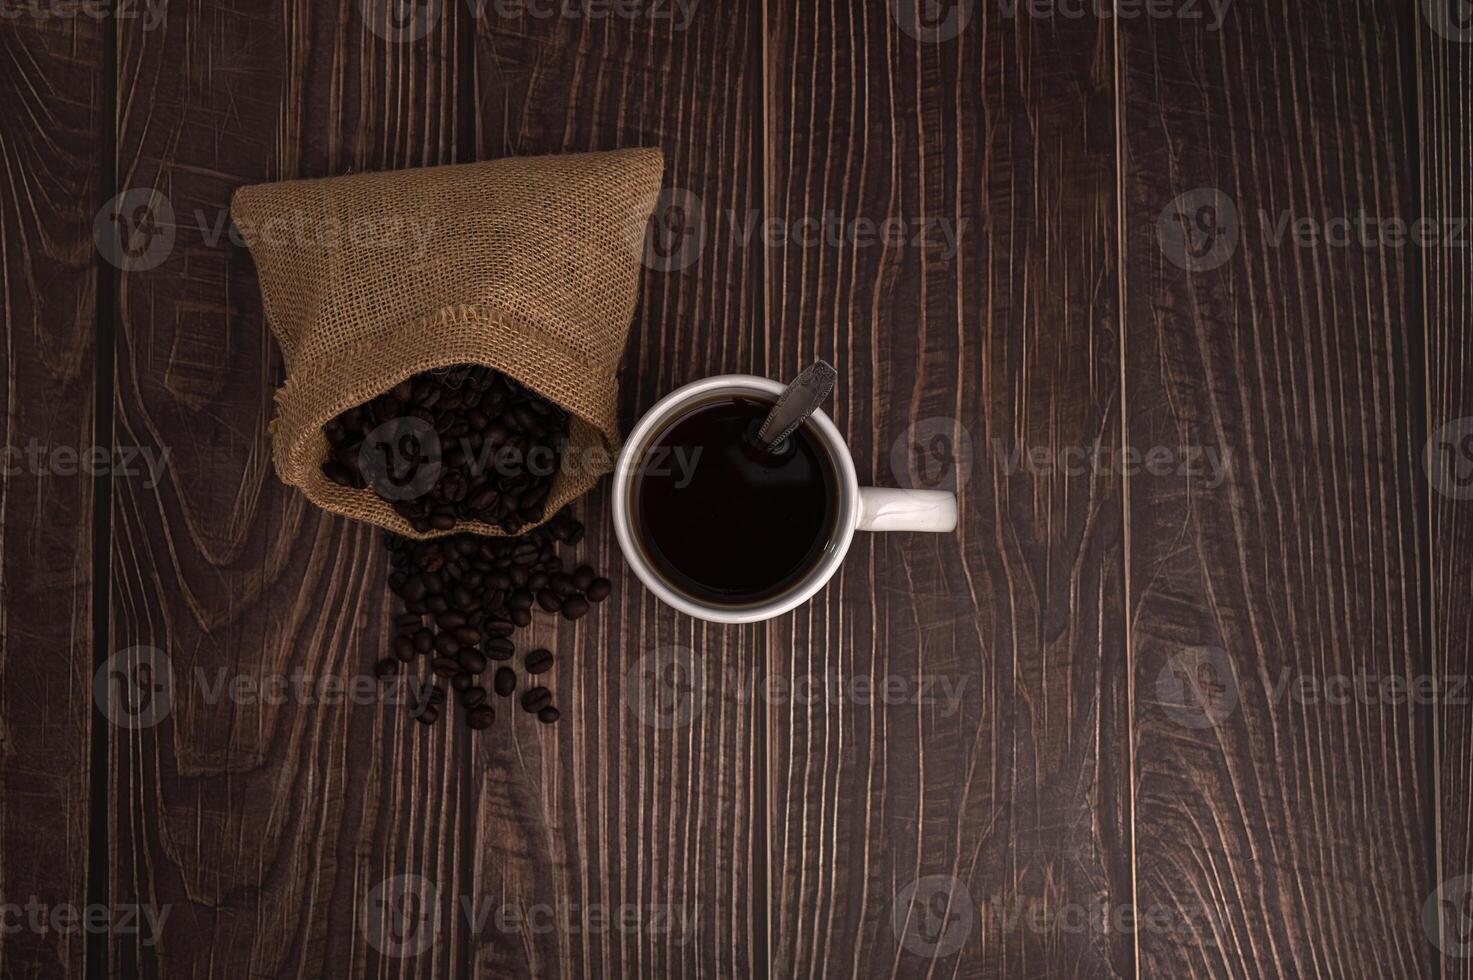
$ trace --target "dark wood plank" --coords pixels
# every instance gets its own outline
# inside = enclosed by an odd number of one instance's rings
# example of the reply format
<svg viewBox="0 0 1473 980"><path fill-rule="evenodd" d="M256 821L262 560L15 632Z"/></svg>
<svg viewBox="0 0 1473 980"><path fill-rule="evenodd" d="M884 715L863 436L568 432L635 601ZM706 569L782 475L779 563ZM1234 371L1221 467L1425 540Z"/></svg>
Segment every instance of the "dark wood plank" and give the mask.
<svg viewBox="0 0 1473 980"><path fill-rule="evenodd" d="M509 736L477 747L476 810L466 845L476 864L476 893L508 919L566 909L556 923L490 929L478 942L477 976L747 977L766 970L764 709L754 696L764 657L759 629L701 624L659 605L625 567L613 537L607 480L577 507L589 526L582 553L614 578L615 597L579 624L537 625L528 641L545 644L561 655L553 684L565 720L549 729L517 716ZM662 395L683 383L716 373L761 371L761 248L715 232L715 222L760 209L761 11L754 5L642 3L598 9L635 11L629 17L499 17L490 5L478 24L476 62L480 153L484 158L646 146L665 150L667 190L656 205L655 232L625 362L620 405L625 427ZM687 238L699 223L706 235Z"/></svg>
<svg viewBox="0 0 1473 980"><path fill-rule="evenodd" d="M169 470L159 487L119 486L113 523L113 632L117 648L153 647L168 657L173 671L172 710L150 727L117 732L111 755L114 814L112 888L115 899L170 907L163 935L153 945L113 936L112 975L189 977L448 976L463 969L464 952L450 925L462 861L457 844L467 733L448 725L425 731L401 708L331 693L323 684L360 685L387 640L385 562L375 531L319 513L271 471L267 426L282 367L263 319L253 266L246 250L216 237L235 187L265 180L449 162L455 157L459 52L465 28L461 5L444 4L426 32L373 30L366 19L399 7L391 2L291 3L269 9L189 0L170 4L157 30L120 23L119 175L123 187L149 189L171 204L173 243L154 266L130 268L123 276L117 350L118 440L171 451ZM400 875L420 875L438 891L443 937L420 955L397 957L383 938L383 900L403 899ZM231 697L219 684L262 684L301 674L307 695Z"/></svg>
<svg viewBox="0 0 1473 980"><path fill-rule="evenodd" d="M1427 977L1436 969L1420 923L1432 851L1431 720L1426 705L1375 693L1384 679L1425 677L1430 665L1424 622L1426 547L1421 531L1427 492L1418 473L1424 436L1415 249L1349 238L1335 220L1415 218L1412 4L1234 2L1219 30L1200 20L1142 18L1120 22L1124 141L1126 438L1135 447L1187 447L1230 461L1220 481L1209 470L1132 476L1127 490L1137 904L1182 928L1139 932L1140 974L1179 977ZM1369 703L1337 686L1360 673L1371 679ZM1295 239L1299 229L1329 228L1335 241Z"/></svg>
<svg viewBox="0 0 1473 980"><path fill-rule="evenodd" d="M93 657L92 576L95 416L96 297L100 260L93 244L94 217L101 202L105 161L99 152L108 89L103 76L104 27L91 17L38 17L30 10L11 10L0 28L0 97L7 109L0 131L0 324L3 328L4 465L0 469L0 896L19 907L39 901L43 917L67 906L79 910L88 904L91 698ZM80 931L37 931L24 908L0 930L0 972L8 977L81 976L86 968L86 938Z"/></svg>
<svg viewBox="0 0 1473 980"><path fill-rule="evenodd" d="M1417 38L1418 96L1418 145L1421 155L1419 211L1459 238L1461 245L1425 249L1421 254L1421 302L1426 334L1428 444L1424 457L1429 487L1430 642L1433 674L1443 680L1433 736L1437 762L1439 838L1432 887L1422 918L1427 935L1441 953L1443 978L1473 978L1473 921L1468 900L1473 891L1473 649L1473 446L1473 262L1473 169L1473 23L1455 20L1459 5L1420 4Z"/></svg>
<svg viewBox="0 0 1473 980"><path fill-rule="evenodd" d="M820 355L840 370L832 415L849 439L862 484L960 485L961 523L955 535L859 535L841 574L815 602L769 628L774 672L793 686L835 677L891 694L794 699L773 707L775 973L784 976L1120 976L1132 973L1131 940L1073 917L1131 900L1126 743L1121 481L1116 474L1009 463L1018 452L1056 459L1071 447L1111 452L1120 442L1112 33L1099 20L1012 18L994 3L941 5L942 18L919 23L914 3L821 6L782 3L771 10L770 211L789 230L808 217L873 222L867 235L807 246L797 232L773 243L767 374L785 379ZM887 218L904 222L904 244L873 233ZM937 220L961 238L953 256ZM1070 914L1033 921L1035 909Z"/></svg>

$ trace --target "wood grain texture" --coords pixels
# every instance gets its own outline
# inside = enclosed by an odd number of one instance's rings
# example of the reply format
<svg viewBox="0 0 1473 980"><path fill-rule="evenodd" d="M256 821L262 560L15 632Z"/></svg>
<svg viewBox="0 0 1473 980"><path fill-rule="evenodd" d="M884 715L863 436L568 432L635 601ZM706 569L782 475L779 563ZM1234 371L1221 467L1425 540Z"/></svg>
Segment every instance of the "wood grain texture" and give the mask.
<svg viewBox="0 0 1473 980"><path fill-rule="evenodd" d="M1119 22L1122 75L1126 436L1129 445L1217 451L1229 459L1221 481L1206 470L1133 475L1127 487L1137 904L1169 925L1138 932L1141 976L1426 977L1436 970L1421 924L1432 850L1430 708L1379 691L1382 681L1425 677L1431 663L1423 613L1426 596L1425 487L1418 472L1424 431L1415 249L1380 243L1333 221L1415 217L1417 180L1405 149L1413 139L1412 5L1365 1L1352 4L1236 2L1217 31L1201 21L1142 18ZM1366 699L1353 686L1358 675L1370 679Z"/></svg>
<svg viewBox="0 0 1473 980"><path fill-rule="evenodd" d="M19 906L38 900L46 910L87 904L90 779L93 479L80 461L95 442L94 337L98 267L92 223L100 198L105 162L97 150L103 119L102 27L91 18L39 18L9 11L0 33L0 97L7 109L0 139L0 322L3 332L4 464L0 471L0 897ZM85 937L77 932L36 932L24 911L0 929L0 975L7 977L80 976L85 968Z"/></svg>
<svg viewBox="0 0 1473 980"><path fill-rule="evenodd" d="M383 955L378 885L399 875L421 875L440 891L442 928L453 930L451 897L459 891L458 815L467 733L448 725L423 730L401 706L379 704L323 685L359 685L386 644L385 559L374 531L321 514L271 472L267 425L282 369L263 317L249 253L218 236L234 188L259 181L454 161L461 9L449 4L423 37L396 42L369 29L366 17L396 5L292 2L268 10L197 0L172 3L157 30L121 24L118 99L120 184L155 191L171 204L173 243L156 265L124 270L117 346L118 441L170 451L169 465L157 488L131 481L117 487L113 525L114 643L119 650L145 644L165 653L172 667L173 709L154 726L112 733L113 898L169 910L161 937L112 937L113 976L205 977L448 976L464 969L460 944L444 941L414 959ZM236 683L268 686L265 693L230 694Z"/></svg>
<svg viewBox="0 0 1473 980"><path fill-rule="evenodd" d="M1420 4L1417 28L1418 120L1421 190L1419 212L1456 234L1457 242L1421 252L1421 303L1426 332L1426 386L1428 446L1424 456L1429 502L1429 575L1432 672L1443 680L1434 733L1438 797L1438 847L1429 906L1424 906L1424 929L1441 954L1443 978L1473 977L1473 920L1466 900L1473 889L1473 680L1473 522L1473 288L1473 173L1468 166L1473 146L1473 22L1452 19L1462 8L1456 5Z"/></svg>
<svg viewBox="0 0 1473 980"><path fill-rule="evenodd" d="M5 448L91 446L99 423L131 462L110 484L110 582L92 582L94 484L47 461L0 474L0 892L5 902L146 904L163 930L108 935L102 964L81 934L0 931L0 976L233 977L1473 977L1473 689L1473 388L1470 382L1473 32L1463 0L1231 0L1112 18L1025 0L601 4L292 0L270 8L176 0L129 17L1 18L0 323L5 327ZM590 528L579 555L615 578L615 597L578 624L540 622L519 643L555 649L556 727L506 709L489 735L416 725L366 678L388 635L385 565L375 533L317 512L271 472L266 424L281 370L248 254L230 241L224 210L236 186L288 177L627 146L661 146L668 157L623 377L624 427L676 385L719 372L789 377L820 356L840 369L831 415L849 440L862 484L960 488L956 535L859 535L842 572L814 602L761 628L703 625L658 605L619 558L604 485L577 506ZM153 678L114 660L106 712L92 712L94 598L112 610L106 651L158 650ZM434 890L438 934L425 950L395 956L406 876ZM92 241L96 204L110 191L131 251ZM163 702L137 683L172 680L167 714L140 728L103 717ZM1385 220L1431 219L1436 242L1387 241ZM95 407L98 322L116 396ZM89 761L103 748L108 798L90 801ZM88 882L89 846L108 840L106 880Z"/></svg>
<svg viewBox="0 0 1473 980"><path fill-rule="evenodd" d="M467 828L477 898L505 917L476 937L477 977L747 977L766 971L766 813L763 704L757 696L764 655L759 629L701 624L660 605L627 569L614 539L607 481L577 506L590 528L581 555L614 578L615 597L579 624L535 625L531 637L560 655L552 686L565 720L549 730L517 716L510 740L484 744L477 751L476 809ZM479 20L476 50L479 154L484 158L644 146L660 147L666 155L666 190L656 205L642 290L625 359L621 408L625 429L661 396L684 383L717 373L761 373L761 244L728 234L729 215L740 222L760 208L760 13L756 5L638 3L624 6L633 16L563 17L546 15L553 5L530 5L519 16L502 17L490 6ZM541 928L516 923L532 916Z"/></svg>
<svg viewBox="0 0 1473 980"><path fill-rule="evenodd" d="M848 438L862 484L960 488L961 521L956 535L859 534L840 575L815 602L769 627L774 672L794 689L834 676L845 691L774 705L774 973L783 976L1123 976L1132 973L1129 937L1093 928L1078 914L1130 901L1120 478L1075 463L1118 446L1120 429L1112 36L1099 20L1009 18L997 4L943 4L923 22L903 4L774 5L770 39L770 204L788 233L773 244L767 374L789 378L816 356L832 360L841 374L832 414ZM830 217L849 231L814 247L803 241L802 221Z"/></svg>

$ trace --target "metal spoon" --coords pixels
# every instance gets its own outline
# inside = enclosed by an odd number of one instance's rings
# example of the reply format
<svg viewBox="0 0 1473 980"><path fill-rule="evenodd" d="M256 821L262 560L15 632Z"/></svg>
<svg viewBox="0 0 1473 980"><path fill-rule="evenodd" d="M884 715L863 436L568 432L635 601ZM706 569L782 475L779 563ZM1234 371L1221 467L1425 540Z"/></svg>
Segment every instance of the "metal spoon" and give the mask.
<svg viewBox="0 0 1473 980"><path fill-rule="evenodd" d="M781 455L790 448L786 439L827 399L835 384L837 376L835 369L821 358L803 371L788 385L757 432L756 441L758 447L770 453Z"/></svg>

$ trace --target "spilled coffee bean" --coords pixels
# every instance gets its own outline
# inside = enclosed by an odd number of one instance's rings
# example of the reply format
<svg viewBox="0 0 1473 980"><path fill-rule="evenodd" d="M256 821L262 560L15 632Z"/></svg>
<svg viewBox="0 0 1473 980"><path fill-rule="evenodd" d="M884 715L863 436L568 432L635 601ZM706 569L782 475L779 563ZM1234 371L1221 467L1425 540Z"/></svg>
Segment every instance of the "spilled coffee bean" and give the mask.
<svg viewBox="0 0 1473 980"><path fill-rule="evenodd" d="M515 631L531 622L534 608L575 620L609 594L608 582L585 563L572 570L560 550L583 537L583 527L565 508L542 526L518 537L488 538L462 533L424 542L385 533L383 540L389 554L389 587L403 602L404 612L394 617L393 656L376 661L374 671L383 680L398 676L404 665L426 660L430 674L453 687L470 728L489 728L495 720L481 676L494 666L489 688L502 698L514 695L518 687L518 673L512 665L516 654ZM521 706L545 724L561 717L546 686L534 686L522 693ZM528 677L547 673L555 663L552 652L539 646L522 657L521 665ZM435 685L415 714L426 725L439 719L446 689Z"/></svg>

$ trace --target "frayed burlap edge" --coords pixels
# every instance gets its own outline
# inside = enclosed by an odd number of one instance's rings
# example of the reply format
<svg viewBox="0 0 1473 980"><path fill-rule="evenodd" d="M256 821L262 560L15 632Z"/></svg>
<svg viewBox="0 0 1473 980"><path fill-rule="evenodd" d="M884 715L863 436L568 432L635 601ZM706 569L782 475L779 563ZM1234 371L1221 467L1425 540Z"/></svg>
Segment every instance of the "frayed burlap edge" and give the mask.
<svg viewBox="0 0 1473 980"><path fill-rule="evenodd" d="M507 536L501 528L479 521L460 521L453 529L418 532L374 492L339 486L320 472L330 449L321 425L345 410L375 398L404 379L425 371L466 363L483 365L507 374L571 413L567 453L545 501L544 521L523 526L518 533L525 534L556 514L564 505L590 490L611 469L620 447L617 424L617 380L614 373L587 362L531 325L477 306L457 305L436 312L345 352L329 364L300 363L275 396L278 414L272 423L274 465L282 481L299 489L316 505L337 514L379 526L409 538L427 540L465 532L494 537ZM590 399L593 379L604 379L607 398ZM560 385L540 380L549 377L579 379L577 384ZM526 369L530 357L538 363L534 379Z"/></svg>

